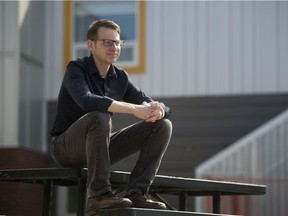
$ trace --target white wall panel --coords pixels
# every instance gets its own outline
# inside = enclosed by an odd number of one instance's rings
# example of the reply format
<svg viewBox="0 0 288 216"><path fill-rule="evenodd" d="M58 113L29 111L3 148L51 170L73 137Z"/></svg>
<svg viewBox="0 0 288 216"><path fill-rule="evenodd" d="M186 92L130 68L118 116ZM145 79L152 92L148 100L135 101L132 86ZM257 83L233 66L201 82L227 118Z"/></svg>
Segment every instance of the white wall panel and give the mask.
<svg viewBox="0 0 288 216"><path fill-rule="evenodd" d="M63 22L59 22L63 17L63 2L57 1L53 2L48 0L45 5L45 35L43 43L45 43L45 54L44 52L45 59L44 63L45 67L44 66L45 91L44 89L46 99L49 100L57 98L59 92L63 77L64 72L63 61L63 30L64 26ZM50 12L54 11L54 13Z"/></svg>
<svg viewBox="0 0 288 216"><path fill-rule="evenodd" d="M196 83L192 81L197 79L199 75L198 72L198 62L196 56L197 58L198 48L198 34L197 32L193 32L188 30L190 28L194 29L198 28L198 11L196 7L188 2L184 2L184 20L187 20L185 21L190 23L186 25L182 24L184 25L184 32L183 36L184 44L184 48L185 52L183 51L184 55L182 60L183 66L184 64L183 79L183 84L185 85L184 92L197 92L198 87ZM181 74L180 70L178 73Z"/></svg>
<svg viewBox="0 0 288 216"><path fill-rule="evenodd" d="M17 48L19 43L18 41L17 18L18 20L17 11L17 2L0 2L0 13L1 11L0 20L1 33L0 40L0 105L0 146L7 146L12 147L18 145L18 97L19 99L18 91L19 87L18 84L19 78L18 67L19 59L18 52Z"/></svg>
<svg viewBox="0 0 288 216"><path fill-rule="evenodd" d="M185 50L185 37L184 38L185 30L185 26L180 24L183 22L183 14L184 9L183 4L179 4L178 2L166 2L164 8L164 15L163 20L165 20L165 25L164 31L162 37L165 38L165 44L162 44L162 48L161 52L164 54L162 58L164 59L163 71L162 71L164 79L163 81L164 95L181 95L184 91L185 87L183 74L185 74L183 64L183 58L186 53Z"/></svg>
<svg viewBox="0 0 288 216"><path fill-rule="evenodd" d="M205 14L208 14L209 9L209 5L204 2L199 2L197 5L196 9L198 10L198 21L197 19L198 25L198 29L194 29L188 28L190 32L191 31L197 34L198 41L195 42L198 44L197 52L199 53L196 53L197 57L196 56L198 67L198 72L197 70L198 75L196 80L191 80L196 84L197 82L197 94L207 94L208 86L208 82L207 75L209 71L210 61L209 48L210 44L209 37L209 30L210 30L209 26L210 24L208 20L209 17ZM185 25L189 26L189 22ZM187 50L191 49L187 46ZM189 53L186 54L189 55Z"/></svg>
<svg viewBox="0 0 288 216"><path fill-rule="evenodd" d="M261 4L257 5L256 16L257 14L256 20L257 22L258 32L256 41L257 45L257 54L258 58L257 65L258 85L258 92L264 91L268 91L269 92L277 90L277 84L276 80L277 76L276 65L276 43L277 39L276 34L276 17L275 2L266 2Z"/></svg>
<svg viewBox="0 0 288 216"><path fill-rule="evenodd" d="M255 38L256 27L255 20L255 3L253 2L245 2L242 7L243 7L242 13L243 13L242 17L240 19L244 20L243 21L243 28L242 39L243 43L241 48L242 52L242 60L241 65L242 70L240 75L241 75L243 84L243 88L242 89L243 93L255 92L256 91L256 87L254 84L255 78L254 73L256 69L255 56L255 45L256 47Z"/></svg>
<svg viewBox="0 0 288 216"><path fill-rule="evenodd" d="M288 70L288 63L287 59L288 55L288 44L287 40L288 36L288 21L287 23L288 17L288 9L287 2L279 2L277 8L276 12L277 14L277 33L278 37L277 38L277 50L278 50L277 54L277 58L278 62L277 61L277 66L279 85L279 91L287 91Z"/></svg>
<svg viewBox="0 0 288 216"><path fill-rule="evenodd" d="M153 39L158 37L156 36L159 35L163 35L163 26L164 26L162 21L163 19L164 11L162 7L162 3L156 2L153 6L148 8L149 13L147 23L147 28L148 30L150 25L152 30L146 33L147 37L147 43L148 47L147 51L148 51L147 55L150 56L150 54L154 56L160 57L155 62L155 58L147 58L147 74L150 74L150 78L151 77L148 81L150 85L149 93L154 91L154 94L161 94L163 87L163 81L164 79L163 74L164 76L163 69L164 71L163 64L163 58L161 58L163 51L162 47L161 47L163 43L164 37L163 38L157 41Z"/></svg>
<svg viewBox="0 0 288 216"><path fill-rule="evenodd" d="M242 90L243 88L243 80L244 76L242 75L243 71L243 26L244 28L242 16L243 16L243 2L235 2L235 4L230 4L228 7L229 12L228 10L229 16L228 14L229 24L229 32L231 35L228 46L229 46L229 53L228 55L230 56L228 65L229 65L228 69L228 73L230 74L231 79L229 83L229 91L232 93L236 93Z"/></svg>
<svg viewBox="0 0 288 216"><path fill-rule="evenodd" d="M4 114L4 108L2 103L1 102L2 101L4 101L4 93L3 89L4 83L4 59L3 55L4 55L3 51L4 41L4 35L0 33L0 146L2 146L4 141L3 142L4 137L3 133L4 129L4 120L3 122ZM0 29L4 29L4 2L0 2Z"/></svg>
<svg viewBox="0 0 288 216"><path fill-rule="evenodd" d="M5 14L4 12L5 10L4 5L5 7L5 2L0 1L0 29L4 29L5 19ZM0 34L0 50L1 52L3 51L4 41L4 35L2 34ZM2 57L2 53L1 54Z"/></svg>
<svg viewBox="0 0 288 216"><path fill-rule="evenodd" d="M213 95L253 93L282 92L288 92L288 67L287 63L288 55L288 2L232 1L183 1L179 2L161 1L147 1L147 24L146 28L147 50L147 69L144 75L132 75L133 80L150 94L159 96L196 95Z"/></svg>
<svg viewBox="0 0 288 216"><path fill-rule="evenodd" d="M230 35L229 21L231 21L229 4L226 2L219 2L217 5L210 1L209 6L208 16L209 28L209 45L208 49L209 61L205 62L209 65L209 70L206 75L208 80L208 87L207 91L212 93L216 92L223 93L230 91L229 85L230 85L232 73L231 68L231 51L232 43L231 45L232 38L228 36ZM224 83L223 80L227 80Z"/></svg>
<svg viewBox="0 0 288 216"><path fill-rule="evenodd" d="M162 69L163 71L162 64L158 60L154 61L154 56L161 56L161 41L154 40L157 36L162 34L162 27L161 29L162 18L161 20L163 10L161 10L161 6L160 2L155 2L155 4L147 4L147 11L149 11L149 15L147 15L147 28L151 29L148 35L148 31L146 31L146 45L147 49L146 68L146 73L139 75L131 75L131 78L140 86L145 86L145 91L147 94L154 93L154 95L160 94L162 90L163 76Z"/></svg>
<svg viewBox="0 0 288 216"><path fill-rule="evenodd" d="M44 33L45 27L44 16L45 18L45 10L46 2L37 2L31 1L28 6L23 2L19 4L19 10L25 10L26 12L19 26L20 35L20 65L19 72L21 81L19 85L20 91L20 107L19 128L20 146L30 147L35 150L45 150L46 145L42 141L43 134L47 133L44 126L43 116L48 114L44 112L44 97L44 79L45 77L44 72L45 58L44 60L45 40L46 34Z"/></svg>
<svg viewBox="0 0 288 216"><path fill-rule="evenodd" d="M17 100L19 96L18 93L19 88L18 83L19 78L18 75L18 69L17 60L17 55L13 56L9 56L5 57L3 62L4 66L4 77L3 75L4 85L0 87L4 94L4 99L2 103L4 113L3 120L2 125L3 123L3 137L4 145L13 146L18 144L18 102Z"/></svg>
<svg viewBox="0 0 288 216"><path fill-rule="evenodd" d="M147 34L146 38L147 50L147 65L146 73L143 75L131 75L132 79L140 86L145 86L145 91L154 95L166 95L166 93L176 95L182 94L185 88L184 81L186 80L182 73L185 73L183 61L184 55L183 51L186 42L182 39L186 37L183 33L186 28L182 25L183 19L183 4L179 4L178 2L160 2L156 2L147 6L149 13L147 16ZM171 88L172 86L176 86L176 88Z"/></svg>

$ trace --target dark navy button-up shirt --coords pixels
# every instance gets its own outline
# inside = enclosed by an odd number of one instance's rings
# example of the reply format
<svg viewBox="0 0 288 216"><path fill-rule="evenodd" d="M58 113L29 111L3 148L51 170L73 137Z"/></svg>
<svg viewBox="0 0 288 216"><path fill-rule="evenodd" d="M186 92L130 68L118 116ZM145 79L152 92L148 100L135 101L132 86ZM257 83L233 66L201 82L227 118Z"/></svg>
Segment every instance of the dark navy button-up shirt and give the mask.
<svg viewBox="0 0 288 216"><path fill-rule="evenodd" d="M124 101L129 103L140 104L145 101L149 103L153 100L139 89L133 85L127 73L122 69L112 64L108 72L106 79L103 79L100 75L92 56L75 60L70 62L67 67L67 70L63 79L59 94L58 96L57 111L56 117L50 132L51 136L55 136L59 135L65 131L78 119L89 112L96 110L106 113L113 100ZM165 118L169 117L171 112L170 108L161 103L161 105L165 111Z"/></svg>

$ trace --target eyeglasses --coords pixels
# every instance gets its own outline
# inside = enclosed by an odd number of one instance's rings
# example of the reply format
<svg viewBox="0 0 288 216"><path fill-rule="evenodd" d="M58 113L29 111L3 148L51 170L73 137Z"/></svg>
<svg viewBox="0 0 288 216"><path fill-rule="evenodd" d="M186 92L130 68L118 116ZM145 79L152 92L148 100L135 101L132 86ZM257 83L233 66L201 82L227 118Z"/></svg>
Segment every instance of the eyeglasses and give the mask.
<svg viewBox="0 0 288 216"><path fill-rule="evenodd" d="M118 48L119 47L124 43L124 40L119 40L103 39L92 39L95 40L101 41L103 42L103 46L108 48L112 47L115 42L115 44Z"/></svg>

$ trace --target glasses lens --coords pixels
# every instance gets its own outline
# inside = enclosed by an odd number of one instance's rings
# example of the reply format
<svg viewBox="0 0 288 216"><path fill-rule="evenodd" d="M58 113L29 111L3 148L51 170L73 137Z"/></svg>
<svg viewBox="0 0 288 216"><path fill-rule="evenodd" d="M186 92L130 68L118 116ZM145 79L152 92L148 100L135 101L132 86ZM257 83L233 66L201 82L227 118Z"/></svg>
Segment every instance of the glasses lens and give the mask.
<svg viewBox="0 0 288 216"><path fill-rule="evenodd" d="M120 46L123 44L123 40L114 40L106 39L102 39L103 43L104 46L107 47L112 47L115 42L115 45L119 47Z"/></svg>

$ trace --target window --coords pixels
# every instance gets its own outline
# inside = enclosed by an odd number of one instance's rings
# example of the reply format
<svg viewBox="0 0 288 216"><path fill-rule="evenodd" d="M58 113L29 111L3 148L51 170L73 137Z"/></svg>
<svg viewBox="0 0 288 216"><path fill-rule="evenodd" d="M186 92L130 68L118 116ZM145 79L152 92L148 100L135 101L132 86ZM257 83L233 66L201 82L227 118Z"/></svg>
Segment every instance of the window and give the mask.
<svg viewBox="0 0 288 216"><path fill-rule="evenodd" d="M121 55L117 62L117 64L129 72L136 73L145 71L145 2L143 1L133 0L135 1L80 1L66 2L65 7L67 13L67 7L71 7L71 14L66 16L70 17L70 24L65 22L65 25L71 25L73 29L66 31L71 33L64 36L66 40L68 36L72 42L72 47L65 47L66 61L68 56L75 58L89 55L86 45L86 33L88 28L92 21L99 19L107 19L115 21L121 28L121 33L120 38L125 41L122 47ZM71 54L67 56L67 52Z"/></svg>

